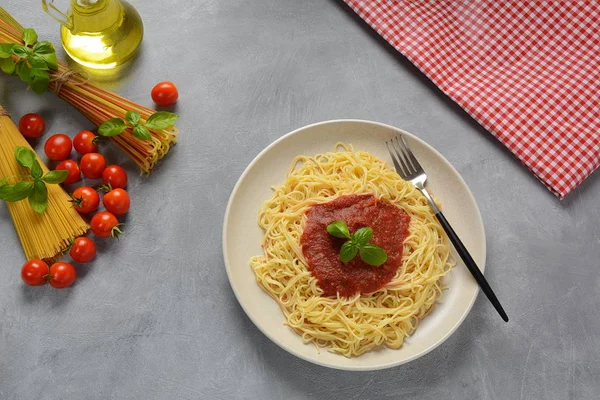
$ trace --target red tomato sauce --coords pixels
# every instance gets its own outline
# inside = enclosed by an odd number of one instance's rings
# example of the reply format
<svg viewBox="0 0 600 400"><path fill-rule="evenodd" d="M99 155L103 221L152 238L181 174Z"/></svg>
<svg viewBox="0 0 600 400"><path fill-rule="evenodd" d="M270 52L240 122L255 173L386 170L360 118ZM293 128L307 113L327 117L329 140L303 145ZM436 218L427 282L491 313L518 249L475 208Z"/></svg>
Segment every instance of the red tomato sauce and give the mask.
<svg viewBox="0 0 600 400"><path fill-rule="evenodd" d="M374 195L366 195L346 195L329 202L312 206L307 212L307 221L300 242L304 256L308 262L308 267L319 283L320 288L324 291L324 296L334 296L338 293L345 298L358 293L368 293L378 290L391 281L400 265L403 251L403 242L408 235L410 216L403 210L392 204L380 201ZM387 263L377 267L369 265L362 261L359 255L345 265L339 259L340 248L346 239L333 237L327 232L326 225L338 220L344 220L347 224L351 234L364 227L372 227L374 234L370 242L384 249L388 256Z"/></svg>

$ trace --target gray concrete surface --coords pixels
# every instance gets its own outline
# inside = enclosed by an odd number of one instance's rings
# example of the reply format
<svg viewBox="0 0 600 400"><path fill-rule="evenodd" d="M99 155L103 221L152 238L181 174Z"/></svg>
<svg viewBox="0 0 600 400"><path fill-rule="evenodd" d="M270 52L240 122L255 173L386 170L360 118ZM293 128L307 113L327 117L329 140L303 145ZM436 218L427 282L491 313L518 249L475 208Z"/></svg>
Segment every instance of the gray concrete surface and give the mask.
<svg viewBox="0 0 600 400"><path fill-rule="evenodd" d="M5 206L0 204L0 399L577 399L597 399L600 388L600 206L600 181L597 173L560 203L511 155L406 61L382 42L339 1L296 0L226 1L133 1L145 21L146 34L141 54L125 78L103 84L142 104L151 106L150 89L157 81L172 80L179 86L180 142L150 179L136 176L134 166L114 149L107 152L111 162L123 162L130 172L132 204L123 238L118 242L99 241L99 257L88 266L80 268L80 278L70 290L24 287L18 274L24 258ZM417 361L384 372L355 373L330 370L304 362L278 348L257 330L241 310L228 284L221 252L220 228L229 193L244 168L261 149L288 131L313 122L337 118L364 118L391 124L416 133L443 153L465 178L480 205L488 237L487 276L512 319L505 325L481 294L466 321L445 344ZM66 132L71 135L91 125L71 107L49 95L29 94L18 80L1 76L0 103L16 116L38 110L47 117L49 133ZM43 13L38 0L4 0L2 5L23 23L58 45L58 25Z"/></svg>

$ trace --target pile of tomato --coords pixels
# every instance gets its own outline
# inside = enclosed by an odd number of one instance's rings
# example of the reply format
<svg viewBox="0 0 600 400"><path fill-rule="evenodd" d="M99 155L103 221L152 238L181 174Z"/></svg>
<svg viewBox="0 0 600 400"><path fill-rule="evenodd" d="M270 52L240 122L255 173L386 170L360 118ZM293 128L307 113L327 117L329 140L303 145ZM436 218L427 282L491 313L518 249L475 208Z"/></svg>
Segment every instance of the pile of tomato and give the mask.
<svg viewBox="0 0 600 400"><path fill-rule="evenodd" d="M118 216L128 213L130 206L130 197L125 188L127 184L127 172L118 165L107 165L105 157L98 152L97 137L93 132L85 130L80 132L71 140L69 136L61 133L50 136L45 142L44 151L49 160L59 162L55 169L68 171L68 175L63 184L73 184L81 180L81 175L89 179L102 179L102 185L97 188L89 186L80 186L71 193L73 207L81 214L91 215L91 230L99 238L117 237L121 232ZM50 266L42 260L31 260L23 265L21 275L26 284L34 286L41 285L47 282L55 288L69 287L76 279L76 270L70 262L57 262ZM87 237L79 237L73 241L67 251L71 259L78 263L87 263L96 256L96 247L94 241ZM36 114L25 114L18 125L24 137L33 138L42 136L45 126L43 118ZM100 204L99 190L106 192L102 197L102 202L106 211L97 212ZM73 147L81 156L79 162L70 158Z"/></svg>

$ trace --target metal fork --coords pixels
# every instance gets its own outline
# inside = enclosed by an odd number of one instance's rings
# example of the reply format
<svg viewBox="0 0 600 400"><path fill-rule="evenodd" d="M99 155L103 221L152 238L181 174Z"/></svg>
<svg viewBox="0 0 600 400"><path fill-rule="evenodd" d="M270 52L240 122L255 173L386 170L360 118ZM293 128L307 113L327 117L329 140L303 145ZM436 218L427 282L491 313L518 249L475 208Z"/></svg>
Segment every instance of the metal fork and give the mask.
<svg viewBox="0 0 600 400"><path fill-rule="evenodd" d="M406 143L405 138L401 135L397 135L386 142L387 147L397 172L404 180L412 182L423 194L434 211L437 218L461 258L487 297L504 321L508 322L508 317L490 286L482 273L464 245L449 223L441 212L425 187L427 175Z"/></svg>

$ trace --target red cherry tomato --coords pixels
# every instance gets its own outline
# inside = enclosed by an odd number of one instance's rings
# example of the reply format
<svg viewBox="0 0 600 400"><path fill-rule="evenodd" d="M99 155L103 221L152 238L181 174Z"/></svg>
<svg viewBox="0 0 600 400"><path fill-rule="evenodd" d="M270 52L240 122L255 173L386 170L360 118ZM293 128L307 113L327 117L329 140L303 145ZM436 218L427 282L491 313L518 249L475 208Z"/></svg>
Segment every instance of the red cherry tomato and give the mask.
<svg viewBox="0 0 600 400"><path fill-rule="evenodd" d="M106 167L106 160L101 154L97 153L89 153L83 155L80 161L80 168L84 176L89 178L94 179L101 177L103 172Z"/></svg>
<svg viewBox="0 0 600 400"><path fill-rule="evenodd" d="M110 184L111 188L115 189L118 188L125 188L128 180L126 171L121 167L117 165L109 165L104 171L102 175L102 179L104 184L106 185Z"/></svg>
<svg viewBox="0 0 600 400"><path fill-rule="evenodd" d="M50 160L56 161L60 161L64 160L68 158L71 152L72 148L72 144L71 140L67 135L63 134L54 134L48 138L44 146L44 151Z"/></svg>
<svg viewBox="0 0 600 400"><path fill-rule="evenodd" d="M76 161L72 160L66 160L59 163L55 169L58 170L64 170L68 171L68 175L65 181L62 182L65 184L69 184L77 182L80 178L80 171L79 166Z"/></svg>
<svg viewBox="0 0 600 400"><path fill-rule="evenodd" d="M21 275L24 282L28 285L32 286L36 286L43 285L46 281L46 276L49 272L49 268L46 262L38 259L34 259L27 262L22 266Z"/></svg>
<svg viewBox="0 0 600 400"><path fill-rule="evenodd" d="M96 137L96 135L90 131L86 130L82 130L76 135L73 140L73 145L76 151L81 154L96 153L98 152L98 148L94 140Z"/></svg>
<svg viewBox="0 0 600 400"><path fill-rule="evenodd" d="M86 237L80 237L76 238L71 248L69 253L71 257L74 261L82 263L86 263L90 261L95 257L96 253L96 247L94 242L90 239Z"/></svg>
<svg viewBox="0 0 600 400"><path fill-rule="evenodd" d="M112 213L108 212L99 212L94 215L91 220L91 228L95 235L99 237L105 238L112 237L117 237L121 232L117 218Z"/></svg>
<svg viewBox="0 0 600 400"><path fill-rule="evenodd" d="M92 188L88 186L84 186L76 189L71 195L75 210L81 213L89 213L94 211L98 208L99 204L99 196L97 192Z"/></svg>
<svg viewBox="0 0 600 400"><path fill-rule="evenodd" d="M39 115L34 113L29 113L24 115L23 115L19 121L19 130L25 137L30 138L37 138L41 136L45 130L45 122L43 118Z"/></svg>
<svg viewBox="0 0 600 400"><path fill-rule="evenodd" d="M120 215L124 214L128 212L130 207L130 198L127 192L121 188L117 188L104 195L103 199L103 203L106 209L110 212L116 215Z"/></svg>
<svg viewBox="0 0 600 400"><path fill-rule="evenodd" d="M56 288L65 288L71 285L75 281L76 277L76 270L71 264L63 262L57 262L50 267L49 274L51 277L49 280L50 285Z"/></svg>
<svg viewBox="0 0 600 400"><path fill-rule="evenodd" d="M177 101L178 97L178 91L175 85L171 82L164 81L159 83L153 88L151 92L151 96L154 102L159 106L168 106L172 105Z"/></svg>

